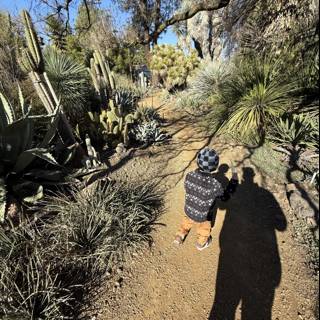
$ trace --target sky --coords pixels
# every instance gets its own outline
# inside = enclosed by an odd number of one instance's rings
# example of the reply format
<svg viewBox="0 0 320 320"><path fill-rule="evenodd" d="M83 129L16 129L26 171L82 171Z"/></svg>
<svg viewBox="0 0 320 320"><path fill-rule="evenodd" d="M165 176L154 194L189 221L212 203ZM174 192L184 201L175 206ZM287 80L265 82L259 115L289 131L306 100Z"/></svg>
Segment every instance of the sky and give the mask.
<svg viewBox="0 0 320 320"><path fill-rule="evenodd" d="M12 15L18 15L21 10L24 9L30 10L33 9L38 9L36 6L36 0L0 0L0 11L8 11ZM175 34L174 34L170 28L166 33L162 34L160 41L159 39L159 44L177 44L177 38ZM116 19L116 24L121 25L125 23L128 19L128 15L121 13L120 15L117 10L117 13L113 15ZM114 14L116 10L114 3L114 1L110 0L102 0L101 7L110 9ZM77 12L77 8L72 6L71 15L71 19L74 20Z"/></svg>

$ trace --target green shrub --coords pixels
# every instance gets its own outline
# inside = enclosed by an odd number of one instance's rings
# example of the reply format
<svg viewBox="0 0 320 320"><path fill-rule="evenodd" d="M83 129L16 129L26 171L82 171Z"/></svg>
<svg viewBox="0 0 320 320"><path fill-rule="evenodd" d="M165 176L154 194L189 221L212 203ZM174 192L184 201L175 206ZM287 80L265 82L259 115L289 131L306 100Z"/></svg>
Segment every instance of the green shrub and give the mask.
<svg viewBox="0 0 320 320"><path fill-rule="evenodd" d="M152 240L151 232L156 225L162 206L162 199L154 184L148 183L101 183L92 189L82 190L73 189L69 195L59 194L48 197L40 211L47 217L46 221L38 220L37 225L23 224L16 228L9 230L0 229L0 316L7 315L31 319L75 319L81 310L83 299L93 286L100 283L104 274L118 262L123 260L144 244L150 244Z"/></svg>
<svg viewBox="0 0 320 320"><path fill-rule="evenodd" d="M289 169L286 162L281 159L281 155L273 150L270 145L266 144L266 145L256 149L252 155L251 159L254 164L266 175L272 178L279 183L283 183L283 182L287 181L287 170Z"/></svg>
<svg viewBox="0 0 320 320"><path fill-rule="evenodd" d="M0 315L14 316L20 319L57 319L63 316L63 309L72 301L70 293L68 289L62 287L48 256L44 246L50 245L43 242L44 238L41 234L41 230L35 227L28 225L23 225L17 228L7 231L0 228L0 241L1 245L0 254L0 292L1 296L0 301Z"/></svg>
<svg viewBox="0 0 320 320"><path fill-rule="evenodd" d="M166 89L171 90L177 87L182 87L186 85L187 78L192 72L199 64L199 59L195 50L192 51L188 57L182 49L175 47L171 45L162 45L158 46L154 49L151 64L151 69L155 71L159 76L165 85Z"/></svg>

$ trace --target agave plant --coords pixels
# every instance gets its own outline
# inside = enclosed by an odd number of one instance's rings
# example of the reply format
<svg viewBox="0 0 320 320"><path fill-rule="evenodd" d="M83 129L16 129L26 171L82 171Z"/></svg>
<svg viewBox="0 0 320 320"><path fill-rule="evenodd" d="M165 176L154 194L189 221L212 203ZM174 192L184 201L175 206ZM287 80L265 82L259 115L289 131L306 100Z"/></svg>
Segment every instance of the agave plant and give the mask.
<svg viewBox="0 0 320 320"><path fill-rule="evenodd" d="M307 114L299 114L297 115L287 116L283 118L275 119L272 127L268 135L269 140L273 141L277 144L290 149L300 147L308 147L314 149L318 149L319 143L319 121L311 117Z"/></svg>
<svg viewBox="0 0 320 320"><path fill-rule="evenodd" d="M75 170L72 166L67 170L66 166L71 162L75 155L76 145L69 147L64 147L59 151L54 139L56 136L60 113L59 106L53 115L35 116L30 115L30 107L26 105L21 91L19 87L20 97L20 101L23 117L18 119L15 114L14 109L4 96L0 93L0 170L1 183L0 222L4 221L7 204L7 194L14 195L14 198L26 204L33 204L38 201L43 197L44 185L57 184L69 182L77 182L88 174L97 170L97 168L104 169L94 148L91 146L90 139L86 139L88 156L83 157L83 168L79 170ZM35 120L43 119L47 120L47 129L39 144L35 145L35 129L34 131ZM40 166L44 164L52 166L40 168L34 165L37 159L44 161ZM64 160L58 164L57 158ZM56 158L52 153L56 153Z"/></svg>
<svg viewBox="0 0 320 320"><path fill-rule="evenodd" d="M155 108L151 107L140 107L138 110L138 111L141 115L141 119L145 122L150 122L154 121L160 124L161 123L164 121L160 114L159 113Z"/></svg>
<svg viewBox="0 0 320 320"><path fill-rule="evenodd" d="M284 112L293 107L294 101L291 95L295 89L294 82L283 80L277 68L277 63L258 59L253 61L241 61L227 81L221 87L219 91L217 100L228 108L229 114L224 124L222 129L228 132L237 133L243 138L258 142L265 137L267 128L274 118L281 116Z"/></svg>
<svg viewBox="0 0 320 320"><path fill-rule="evenodd" d="M57 127L57 121L59 117L59 109L56 110L54 114L47 116L30 116L30 106L26 106L20 87L19 86L20 102L23 118L17 119L14 109L1 92L0 95L0 151L1 159L0 161L2 165L11 167L15 173L21 172L33 161L34 157L39 157L44 159L53 164L57 164L46 148L47 148L49 143L56 133ZM47 119L53 118L52 124L38 148L33 148L34 128L34 119Z"/></svg>
<svg viewBox="0 0 320 320"><path fill-rule="evenodd" d="M128 89L124 89L120 88L115 90L115 101L116 105L122 108L126 113L130 113L135 111L139 98L134 91Z"/></svg>
<svg viewBox="0 0 320 320"><path fill-rule="evenodd" d="M162 132L160 127L159 126L158 122L154 121L150 121L152 122L147 122L137 125L133 130L133 136L134 134L136 140L140 142L145 144L160 143L164 142L170 138L167 134Z"/></svg>
<svg viewBox="0 0 320 320"><path fill-rule="evenodd" d="M79 118L79 113L82 114L86 105L86 98L88 95L89 89L88 74L85 66L80 64L64 53L52 47L48 47L44 53L44 57L46 72L56 94L60 99L61 103L64 107L65 112L74 120Z"/></svg>

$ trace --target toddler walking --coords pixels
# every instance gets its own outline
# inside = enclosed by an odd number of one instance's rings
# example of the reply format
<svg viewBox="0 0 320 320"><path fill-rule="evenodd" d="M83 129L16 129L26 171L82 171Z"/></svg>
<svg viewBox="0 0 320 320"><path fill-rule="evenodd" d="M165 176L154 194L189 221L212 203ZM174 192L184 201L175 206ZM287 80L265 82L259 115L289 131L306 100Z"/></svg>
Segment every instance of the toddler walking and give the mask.
<svg viewBox="0 0 320 320"><path fill-rule="evenodd" d="M178 245L182 244L192 227L195 225L197 229L198 240L197 241L196 248L201 251L210 246L212 239L211 235L212 221L210 221L210 214L214 207L217 200L227 201L235 191L238 184L238 178L236 170L232 167L232 177L226 189L224 190L221 184L212 174L218 169L219 163L219 157L215 150L206 147L198 153L197 158L198 169L187 174L184 185L186 194L185 199L185 216L175 238L174 243Z"/></svg>

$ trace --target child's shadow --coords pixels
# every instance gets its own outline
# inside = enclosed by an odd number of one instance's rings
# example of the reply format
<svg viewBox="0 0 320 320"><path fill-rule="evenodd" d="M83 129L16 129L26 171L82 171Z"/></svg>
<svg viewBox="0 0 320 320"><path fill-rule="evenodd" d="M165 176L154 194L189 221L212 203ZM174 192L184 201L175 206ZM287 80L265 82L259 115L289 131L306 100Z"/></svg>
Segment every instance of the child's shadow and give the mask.
<svg viewBox="0 0 320 320"><path fill-rule="evenodd" d="M271 320L275 289L280 285L282 269L277 241L276 230L285 231L287 224L286 219L278 203L272 194L254 182L255 174L253 168L243 168L243 179L235 194L225 206L226 214L220 237L220 253L216 284L215 301L209 319L213 320L234 320L237 308L241 303L241 320ZM222 168L221 175L227 168Z"/></svg>

